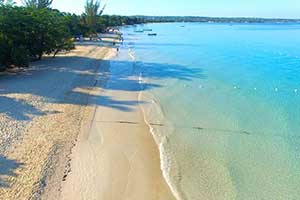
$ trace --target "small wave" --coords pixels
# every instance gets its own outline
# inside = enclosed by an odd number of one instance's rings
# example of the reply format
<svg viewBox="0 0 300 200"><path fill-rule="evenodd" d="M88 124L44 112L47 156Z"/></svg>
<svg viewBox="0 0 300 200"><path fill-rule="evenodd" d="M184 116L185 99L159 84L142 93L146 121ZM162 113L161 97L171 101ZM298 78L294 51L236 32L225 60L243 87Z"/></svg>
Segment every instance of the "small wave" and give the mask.
<svg viewBox="0 0 300 200"><path fill-rule="evenodd" d="M176 165L176 161L172 158L167 146L168 144L168 137L172 132L172 126L168 126L168 130L165 130L165 126L163 131L159 130L159 127L153 126L156 124L161 124L165 121L165 117L162 111L161 105L159 103L149 92L145 93L146 92L140 92L138 97L139 101L151 102L151 104L145 105L139 105L142 111L145 124L149 127L149 130L155 141L159 150L160 156L160 162L162 174L164 178L172 193L177 200L183 200L182 193L178 191L177 182L172 181L172 173L171 166L173 169ZM155 117L155 123L152 123L151 115ZM141 80L144 78L140 75ZM177 169L175 173L179 173Z"/></svg>
<svg viewBox="0 0 300 200"><path fill-rule="evenodd" d="M129 57L134 61L136 60L136 59L133 52L132 53L131 49L129 49L128 52Z"/></svg>
<svg viewBox="0 0 300 200"><path fill-rule="evenodd" d="M144 83L148 81L143 77L142 67L143 69L143 62L137 62L137 57L133 49L128 47L128 55L130 59L134 62L136 67L135 72L138 76L138 81L140 85L140 91L138 95L138 101L143 101L148 100L145 102L153 102L147 105L143 104L138 104L143 114L143 118L145 123L149 128L149 130L157 145L160 155L160 162L162 174L164 178L172 193L177 200L183 200L183 193L179 191L177 185L177 181L172 181L172 176L171 169L177 166L174 159L171 158L171 154L167 147L168 143L168 137L172 132L172 126L168 126L167 130L164 129L163 133L157 129L159 128L152 126L155 124L159 124L165 122L165 116L164 111L159 102L159 101L154 98L154 96L149 93L144 91ZM155 117L155 123L152 123L153 121L147 112L149 108ZM174 170L178 173L178 170Z"/></svg>

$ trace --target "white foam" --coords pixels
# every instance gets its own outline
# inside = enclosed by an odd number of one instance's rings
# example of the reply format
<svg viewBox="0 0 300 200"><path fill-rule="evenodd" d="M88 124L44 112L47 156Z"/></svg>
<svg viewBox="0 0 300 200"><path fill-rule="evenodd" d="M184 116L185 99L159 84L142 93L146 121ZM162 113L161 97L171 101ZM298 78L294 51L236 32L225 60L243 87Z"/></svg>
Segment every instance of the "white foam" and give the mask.
<svg viewBox="0 0 300 200"><path fill-rule="evenodd" d="M129 49L128 54L130 58L134 61L135 61L135 56L134 56L132 51L130 50L132 49Z"/></svg>
<svg viewBox="0 0 300 200"><path fill-rule="evenodd" d="M144 121L148 126L149 130L155 141L158 147L160 155L160 165L163 177L164 178L172 193L177 200L182 200L181 196L177 189L175 184L177 184L171 181L171 167L173 164L167 149L165 148L165 144L167 144L167 135L161 135L156 133L154 129L151 125L147 118L146 110L145 110L147 105L142 106L140 103L140 107L143 113ZM163 117L163 113L161 108L157 101L156 101L154 97L150 98L153 106L157 112L161 112L160 113L159 115ZM143 92L140 92L138 98L140 102L142 100Z"/></svg>

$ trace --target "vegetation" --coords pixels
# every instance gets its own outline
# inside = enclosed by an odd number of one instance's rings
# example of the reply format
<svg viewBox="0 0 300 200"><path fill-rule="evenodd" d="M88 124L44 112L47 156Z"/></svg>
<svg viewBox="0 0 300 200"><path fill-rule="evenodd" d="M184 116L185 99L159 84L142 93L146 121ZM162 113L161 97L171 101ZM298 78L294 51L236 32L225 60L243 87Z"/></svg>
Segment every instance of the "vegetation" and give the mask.
<svg viewBox="0 0 300 200"><path fill-rule="evenodd" d="M38 8L46 8L50 7L53 1L54 0L24 0L23 2L25 6L29 7Z"/></svg>
<svg viewBox="0 0 300 200"><path fill-rule="evenodd" d="M79 16L74 14L64 13L58 11L50 8L53 0L23 0L24 7L15 6L13 0L0 0L0 70L4 70L8 67L24 67L28 66L30 61L39 60L46 54L51 54L54 56L60 51L67 51L73 48L74 46L72 38L79 35L88 36L95 33L104 31L109 27L114 26L118 26L126 24L134 24L143 21L133 17L109 16L107 15L101 16L106 6L101 6L100 0L87 0L85 6L85 13Z"/></svg>
<svg viewBox="0 0 300 200"><path fill-rule="evenodd" d="M82 16L83 21L84 23L88 28L89 30L87 31L91 33L93 32L97 32L100 24L99 23L99 18L103 12L105 8L105 4L101 9L101 3L99 0L93 1L95 0L87 0L85 6L85 12Z"/></svg>
<svg viewBox="0 0 300 200"><path fill-rule="evenodd" d="M0 0L0 5L6 4L7 5L13 5L14 3L14 1L12 0Z"/></svg>
<svg viewBox="0 0 300 200"><path fill-rule="evenodd" d="M42 55L45 54L57 53L62 50L70 50L73 46L70 39L71 37L69 28L66 25L66 18L62 13L44 8L38 9L30 7L18 7L6 5L2 5L0 9L0 66L4 68L11 66L17 66L26 67L31 60L36 60L41 59Z"/></svg>
<svg viewBox="0 0 300 200"><path fill-rule="evenodd" d="M285 19L257 18L236 18L216 17L207 17L187 16L135 16L138 20L142 20L148 23L160 23L171 22L169 23L176 22L191 22L210 23L299 23L300 19Z"/></svg>

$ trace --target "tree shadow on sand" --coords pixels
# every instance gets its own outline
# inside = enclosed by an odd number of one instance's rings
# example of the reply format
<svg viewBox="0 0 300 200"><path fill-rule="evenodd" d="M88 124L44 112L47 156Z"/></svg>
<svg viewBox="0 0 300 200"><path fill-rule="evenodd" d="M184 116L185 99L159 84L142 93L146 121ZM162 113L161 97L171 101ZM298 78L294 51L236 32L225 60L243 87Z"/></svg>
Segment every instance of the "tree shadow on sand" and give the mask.
<svg viewBox="0 0 300 200"><path fill-rule="evenodd" d="M48 102L60 104L66 104L87 105L86 99L91 98L97 98L98 100L92 102L95 105L108 107L126 112L131 112L134 106L146 102L134 101L124 101L113 98L104 94L94 95L76 89L83 88L97 87L103 90L117 90L131 92L137 92L159 87L163 87L162 85L142 82L135 78L142 72L144 78L155 79L178 79L188 81L195 79L201 79L205 78L202 70L198 68L194 69L183 66L164 63L139 63L128 61L103 61L96 59L84 57L79 57L61 56L54 59L47 58L39 62L34 63L33 66L24 73L17 75L4 75L0 76L0 114L3 113L16 120L31 120L32 116L38 116L50 114L56 111L47 112L43 112L33 105L16 99L11 97L11 94L28 94L42 98L44 102ZM98 72L97 78L93 73Z"/></svg>
<svg viewBox="0 0 300 200"><path fill-rule="evenodd" d="M22 167L23 164L16 162L18 161L8 159L5 157L0 155L0 188L6 188L10 186L9 177L15 177L17 176L15 172L15 170L21 167Z"/></svg>
<svg viewBox="0 0 300 200"><path fill-rule="evenodd" d="M0 113L4 113L10 117L16 120L30 120L30 115L33 116L40 116L46 114L46 113L41 111L37 108L30 104L29 104L22 100L18 100L4 96L0 96L0 104L2 105L0 108ZM8 106L3 106L6 105Z"/></svg>

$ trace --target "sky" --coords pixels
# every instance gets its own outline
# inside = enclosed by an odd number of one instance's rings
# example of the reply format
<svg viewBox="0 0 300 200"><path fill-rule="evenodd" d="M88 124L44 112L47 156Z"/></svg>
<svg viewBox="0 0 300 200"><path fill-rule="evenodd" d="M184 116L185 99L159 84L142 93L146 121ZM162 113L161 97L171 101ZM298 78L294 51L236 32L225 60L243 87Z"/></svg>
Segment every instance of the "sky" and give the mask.
<svg viewBox="0 0 300 200"><path fill-rule="evenodd" d="M300 18L300 0L103 0L102 3L108 2L104 14L131 15L178 16L199 16L222 17L255 17L278 18ZM83 13L85 0L54 0L52 7L64 11L79 14ZM22 0L16 0L19 5Z"/></svg>

